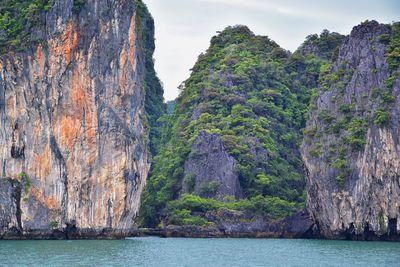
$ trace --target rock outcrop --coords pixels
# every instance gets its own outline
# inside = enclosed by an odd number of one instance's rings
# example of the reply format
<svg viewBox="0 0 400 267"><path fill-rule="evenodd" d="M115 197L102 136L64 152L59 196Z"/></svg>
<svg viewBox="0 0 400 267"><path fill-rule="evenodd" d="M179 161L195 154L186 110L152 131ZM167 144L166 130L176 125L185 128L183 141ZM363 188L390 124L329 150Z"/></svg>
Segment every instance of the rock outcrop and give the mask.
<svg viewBox="0 0 400 267"><path fill-rule="evenodd" d="M185 192L194 193L202 196L215 198L221 200L228 196L238 199L242 197L242 192L238 176L235 169L235 159L228 154L219 135L202 132L199 135L192 145L191 151L184 165L185 176L183 188Z"/></svg>
<svg viewBox="0 0 400 267"><path fill-rule="evenodd" d="M150 154L148 150L148 130L146 126L145 91L144 77L147 72L145 62L154 50L154 42L150 48L145 46L153 41L153 21L141 1L124 0L118 1L95 0L79 1L79 6L72 0L56 0L45 14L46 22L41 36L45 36L45 41L31 47L22 52L10 52L0 56L0 167L2 177L12 179L17 185L0 180L0 210L1 216L0 235L6 229L15 229L19 236L55 230L80 232L83 238L86 232L94 237L105 229L121 233L132 228L138 212L140 198L150 167Z"/></svg>
<svg viewBox="0 0 400 267"><path fill-rule="evenodd" d="M399 125L400 103L400 88L399 69L388 65L388 44L396 33L395 25L385 25L372 21L356 26L340 48L338 58L325 78L325 85L321 85L321 92L311 113L302 147L302 156L308 172L308 180L307 191L308 195L307 206L322 237L329 238L378 239L395 239L399 237L400 225L400 129Z"/></svg>
<svg viewBox="0 0 400 267"><path fill-rule="evenodd" d="M0 236L7 236L18 235L21 227L20 222L20 215L21 217L20 208L20 204L21 188L19 183L10 179L1 179L0 182Z"/></svg>
<svg viewBox="0 0 400 267"><path fill-rule="evenodd" d="M228 211L220 211L218 215L214 214L206 214L215 225L206 227L196 226L182 226L170 225L163 228L153 229L143 228L133 231L131 235L138 236L150 236L173 237L198 238L207 238L211 237L222 238L230 237L237 238L311 238L313 233L311 232L312 222L309 218L309 214L305 211L300 212L281 220L273 220L261 217L257 218L253 218L247 214L240 213L233 211ZM221 218L222 215L224 220L216 219L215 217Z"/></svg>

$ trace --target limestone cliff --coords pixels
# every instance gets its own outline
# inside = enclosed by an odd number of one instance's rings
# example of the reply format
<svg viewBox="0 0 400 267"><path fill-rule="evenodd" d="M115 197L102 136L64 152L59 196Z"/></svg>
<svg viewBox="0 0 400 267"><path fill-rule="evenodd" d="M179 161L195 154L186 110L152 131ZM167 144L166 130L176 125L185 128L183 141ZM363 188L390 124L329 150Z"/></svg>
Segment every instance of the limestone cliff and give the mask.
<svg viewBox="0 0 400 267"><path fill-rule="evenodd" d="M0 56L0 160L1 176L8 179L0 182L0 234L11 230L18 234L28 235L33 233L55 229L62 231L73 229L77 236L98 235L104 229L124 231L133 227L138 211L141 193L145 184L150 165L150 155L148 151L148 131L145 104L145 76L155 72L146 68L152 68L151 58L154 47L152 19L141 1L123 0L118 1L96 0L79 1L67 0L55 0L46 12L41 14L45 24L30 31L40 31L43 40L35 42L22 52L10 51Z"/></svg>
<svg viewBox="0 0 400 267"><path fill-rule="evenodd" d="M399 24L385 25L372 21L355 26L340 48L337 60L333 64L328 74L321 78L322 82L319 96L313 105L302 147L302 156L308 172L307 198L307 207L316 223L316 227L322 236L327 238L388 239L398 238L400 227L400 148L399 143L400 86L398 58L394 52L398 47L399 33Z"/></svg>
<svg viewBox="0 0 400 267"><path fill-rule="evenodd" d="M285 68L291 54L266 36L257 36L246 27L238 25L234 27L228 27L212 38L210 46L205 53L200 55L192 70L190 77L182 84L180 96L176 100L176 104L172 113L161 121L163 131L148 184L144 193L141 211L142 225L155 228L161 221L164 225L217 225L221 218L213 219L207 216L207 212L214 212L218 216L225 213L219 211L225 209L235 210L253 220L262 217L268 220L279 219L303 208L304 198L305 179L298 145L301 139L300 128L305 123L302 113L308 108L291 88L291 76Z"/></svg>

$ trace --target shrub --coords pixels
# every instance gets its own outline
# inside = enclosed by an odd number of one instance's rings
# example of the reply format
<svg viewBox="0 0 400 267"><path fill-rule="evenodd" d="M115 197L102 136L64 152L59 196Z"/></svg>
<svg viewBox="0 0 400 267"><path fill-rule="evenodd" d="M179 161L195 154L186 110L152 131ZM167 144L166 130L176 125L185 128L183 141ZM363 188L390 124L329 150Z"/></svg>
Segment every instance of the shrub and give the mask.
<svg viewBox="0 0 400 267"><path fill-rule="evenodd" d="M59 224L58 221L54 220L53 220L49 222L49 227L53 229L56 228L58 228Z"/></svg>
<svg viewBox="0 0 400 267"><path fill-rule="evenodd" d="M336 159L336 160L332 162L332 167L339 170L343 170L343 169L347 168L347 161L344 159Z"/></svg>
<svg viewBox="0 0 400 267"><path fill-rule="evenodd" d="M390 40L390 35L388 34L383 34L379 36L379 40L380 42L385 44L389 44Z"/></svg>
<svg viewBox="0 0 400 267"><path fill-rule="evenodd" d="M371 94L372 98L378 98L381 94L381 90L379 88L375 87L373 89L372 87Z"/></svg>
<svg viewBox="0 0 400 267"><path fill-rule="evenodd" d="M366 143L366 141L365 140L358 137L350 136L349 135L346 139L346 143L351 146L353 150L362 150L364 147Z"/></svg>
<svg viewBox="0 0 400 267"><path fill-rule="evenodd" d="M266 175L263 173L258 173L256 177L256 181L255 181L257 185L264 186L266 186L270 184L271 183L271 179Z"/></svg>
<svg viewBox="0 0 400 267"><path fill-rule="evenodd" d="M345 186L345 176L341 174L335 177L336 184L337 184L339 188L343 190Z"/></svg>
<svg viewBox="0 0 400 267"><path fill-rule="evenodd" d="M270 216L274 218L281 218L286 216L294 212L297 207L295 203L287 201L277 197L269 197L258 196L246 200L242 200L230 203L227 204L227 207L231 209L237 210L250 211L254 214L264 216Z"/></svg>
<svg viewBox="0 0 400 267"><path fill-rule="evenodd" d="M302 129L302 131L303 135L311 137L314 137L316 134L318 130L319 129L315 126L311 127L310 127Z"/></svg>
<svg viewBox="0 0 400 267"><path fill-rule="evenodd" d="M87 0L74 0L73 3L72 11L75 13L79 13L79 12L84 5L86 4Z"/></svg>
<svg viewBox="0 0 400 267"><path fill-rule="evenodd" d="M188 225L203 226L207 224L207 220L199 216L195 216L191 215L191 211L186 209L182 209L184 210L174 210L169 214L168 218L168 222L173 225L179 225L183 226L184 225Z"/></svg>
<svg viewBox="0 0 400 267"><path fill-rule="evenodd" d="M382 98L381 96L382 102L383 104L387 104L389 105L394 103L396 99L397 98L388 92L384 92L386 93L383 93Z"/></svg>
<svg viewBox="0 0 400 267"><path fill-rule="evenodd" d="M335 169L338 174L335 178L336 183L337 185L340 189L344 189L346 177L350 175L351 169L346 159L345 160L345 155L341 155L340 158L337 159L332 162L331 167Z"/></svg>
<svg viewBox="0 0 400 267"><path fill-rule="evenodd" d="M352 110L352 105L348 104L342 104L341 106L340 104L339 111L342 112L344 114L349 114Z"/></svg>
<svg viewBox="0 0 400 267"><path fill-rule="evenodd" d="M213 197L216 193L219 187L219 183L216 181L213 181L209 182L205 182L200 185L200 187L199 192L200 196L205 197Z"/></svg>
<svg viewBox="0 0 400 267"><path fill-rule="evenodd" d="M314 147L309 151L309 153L312 157L317 158L320 156L321 152L321 143L316 143Z"/></svg>
<svg viewBox="0 0 400 267"><path fill-rule="evenodd" d="M24 188L24 192L26 196L29 192L31 186L31 182L29 176L24 172L20 172L18 176L20 177L22 184L23 182Z"/></svg>
<svg viewBox="0 0 400 267"><path fill-rule="evenodd" d="M318 117L319 117L327 123L333 122L334 118L329 110L322 110L318 113Z"/></svg>
<svg viewBox="0 0 400 267"><path fill-rule="evenodd" d="M206 199L199 196L197 196L189 194L184 194L181 198L170 202L168 204L167 210L182 209L187 209L193 211L202 212L206 212L212 210L218 209L223 203L214 199Z"/></svg>
<svg viewBox="0 0 400 267"><path fill-rule="evenodd" d="M365 136L367 132L368 128L368 122L366 118L362 118L356 117L357 118L353 118L349 124L349 128L347 129L349 133L349 135L346 139L346 143L350 145L351 146L353 150L359 150L363 148L366 143L365 140Z"/></svg>
<svg viewBox="0 0 400 267"><path fill-rule="evenodd" d="M186 187L186 190L190 193L192 193L194 189L196 180L196 177L193 175L186 175L184 178L184 183Z"/></svg>
<svg viewBox="0 0 400 267"><path fill-rule="evenodd" d="M386 81L386 87L389 89L393 88L394 84L394 82L397 78L397 77L393 75L389 77Z"/></svg>
<svg viewBox="0 0 400 267"><path fill-rule="evenodd" d="M346 177L350 174L350 167L347 162L348 161L343 158L339 158L332 162L331 166L336 170L338 174L335 178L336 183L337 185L340 189L344 189L345 185L345 181Z"/></svg>
<svg viewBox="0 0 400 267"><path fill-rule="evenodd" d="M378 109L376 112L375 116L374 123L380 127L383 127L388 124L390 118L389 113L382 109Z"/></svg>

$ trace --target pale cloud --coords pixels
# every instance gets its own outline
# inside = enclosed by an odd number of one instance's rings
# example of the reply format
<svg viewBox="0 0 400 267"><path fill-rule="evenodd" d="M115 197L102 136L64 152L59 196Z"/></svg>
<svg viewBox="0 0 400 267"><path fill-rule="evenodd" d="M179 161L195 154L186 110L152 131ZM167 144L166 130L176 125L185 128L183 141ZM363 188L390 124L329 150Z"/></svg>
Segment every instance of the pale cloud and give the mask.
<svg viewBox="0 0 400 267"><path fill-rule="evenodd" d="M250 0L245 1L241 0L197 0L197 1L210 4L222 4L228 6L232 6L249 9L259 12L261 11L266 12L272 12L284 15L290 16L294 16L308 18L317 18L319 19L323 17L317 13L309 12L303 12L297 9L297 10L293 8L293 5L290 6L282 4L282 1L276 1L268 0L270 1Z"/></svg>
<svg viewBox="0 0 400 267"><path fill-rule="evenodd" d="M153 16L156 24L156 50L155 55L157 72L164 84L165 96L168 100L175 98L178 94L177 86L190 76L190 69L194 64L198 55L206 50L209 45L210 38L226 26L240 24L246 25L257 34L268 36L284 48L293 51L301 44L307 35L315 33L320 33L323 29L348 34L354 26L367 19L374 19L386 24L399 19L400 9L400 0L337 0L333 1L327 0L210 0L144 0Z"/></svg>

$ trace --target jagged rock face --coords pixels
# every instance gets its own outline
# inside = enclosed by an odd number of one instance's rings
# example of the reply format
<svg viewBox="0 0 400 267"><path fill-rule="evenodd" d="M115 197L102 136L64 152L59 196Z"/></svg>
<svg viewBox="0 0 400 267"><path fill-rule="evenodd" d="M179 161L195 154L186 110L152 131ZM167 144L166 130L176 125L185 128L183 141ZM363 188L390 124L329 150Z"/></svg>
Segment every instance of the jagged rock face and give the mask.
<svg viewBox="0 0 400 267"><path fill-rule="evenodd" d="M227 196L231 196L237 199L242 197L242 192L238 176L235 169L235 159L228 154L219 135L215 134L209 134L205 132L201 132L193 144L189 156L184 165L185 178L183 187L185 192L194 192L199 195L216 198L222 200ZM189 185L191 178L193 179L193 184Z"/></svg>
<svg viewBox="0 0 400 267"><path fill-rule="evenodd" d="M314 34L307 36L305 42L298 48L296 52L302 55L307 57L309 56L313 56L323 60L331 60L335 55L339 46L341 45L345 36L335 32L330 32L324 29L320 35Z"/></svg>
<svg viewBox="0 0 400 267"><path fill-rule="evenodd" d="M392 88L387 88L386 82L390 73L385 57L386 45L379 40L382 34L391 34L390 27L374 21L355 27L340 49L338 59L332 69L336 80L327 91L322 91L316 103L316 109L311 114L306 131L314 132L305 137L302 147L302 156L308 172L308 194L307 207L319 228L322 236L329 238L352 235L368 238L368 235L378 236L396 235L400 229L400 138L399 116L400 112L400 80L397 76ZM376 120L379 110L385 106L390 118L385 125L377 125ZM329 130L340 121L346 123L348 119L348 129L337 129L333 132ZM392 103L384 104L383 91ZM341 76L340 72L350 74L347 78ZM326 110L330 110L330 115L326 115ZM318 115L325 112L325 116Z"/></svg>
<svg viewBox="0 0 400 267"><path fill-rule="evenodd" d="M147 30L141 26L145 20L149 20L148 14L140 10L138 1L124 0L120 1L88 0L78 13L72 11L73 0L57 0L46 16L47 43L38 45L33 49L17 54L0 55L0 166L2 176L21 180L24 187L21 194L21 227L26 231L41 229L75 223L77 228L108 229L127 229L132 227L139 208L140 195L144 186L150 165L150 158L147 148L147 141L142 137L148 135L144 125L145 116L144 103L145 95L143 82L144 68L144 55L141 34ZM5 200L11 189L2 188L0 205L6 205ZM15 213L15 209L10 209L11 213Z"/></svg>
<svg viewBox="0 0 400 267"><path fill-rule="evenodd" d="M0 182L0 235L6 235L10 232L17 232L20 228L19 224L20 220L19 216L20 216L19 210L20 198L21 189L17 183L13 183L11 180L1 179Z"/></svg>

